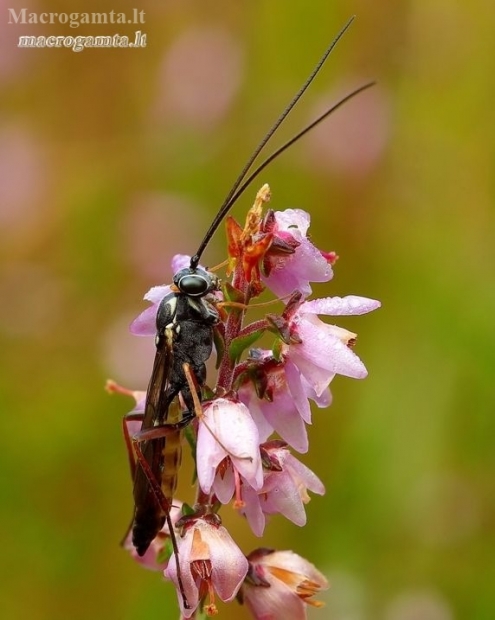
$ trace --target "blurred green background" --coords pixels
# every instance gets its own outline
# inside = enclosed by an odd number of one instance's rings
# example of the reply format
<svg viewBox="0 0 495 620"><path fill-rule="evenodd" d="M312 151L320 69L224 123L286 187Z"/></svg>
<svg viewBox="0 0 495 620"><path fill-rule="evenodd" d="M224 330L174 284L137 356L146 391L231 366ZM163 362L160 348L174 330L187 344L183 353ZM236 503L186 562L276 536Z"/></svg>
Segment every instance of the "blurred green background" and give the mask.
<svg viewBox="0 0 495 620"><path fill-rule="evenodd" d="M494 418L495 318L495 125L494 121L495 5L487 1L314 2L174 0L63 2L30 3L31 11L146 11L143 26L9 26L7 7L21 4L2 1L0 17L0 161L1 513L0 611L2 618L42 620L117 620L175 618L175 595L159 576L137 567L118 545L131 517L131 485L119 421L132 402L104 393L107 376L133 388L146 388L154 344L128 335L127 323L145 307L140 297L153 284L170 281L170 257L176 252L192 253L250 150L300 85L320 54L352 13L359 17L279 136L279 145L339 95L373 77L379 84L348 105L269 168L234 210L241 219L261 182L271 183L274 208L298 207L311 211L314 244L340 254L333 282L314 288L319 295L359 294L383 300L380 312L338 322L360 335L356 350L371 372L364 383L338 377L332 385L334 403L328 411L315 411L309 455L301 457L326 483L327 495L308 504L308 525L303 529L274 517L260 542L228 507L222 516L245 552L260 545L294 549L314 562L332 581L325 608L309 615L324 620L488 620L495 617L495 423ZM133 34L138 27L148 36L147 48L130 50L17 49L20 34ZM225 255L221 230L204 257L212 265ZM181 481L183 497L190 500L190 466L185 466ZM248 618L236 603L223 611L223 618Z"/></svg>

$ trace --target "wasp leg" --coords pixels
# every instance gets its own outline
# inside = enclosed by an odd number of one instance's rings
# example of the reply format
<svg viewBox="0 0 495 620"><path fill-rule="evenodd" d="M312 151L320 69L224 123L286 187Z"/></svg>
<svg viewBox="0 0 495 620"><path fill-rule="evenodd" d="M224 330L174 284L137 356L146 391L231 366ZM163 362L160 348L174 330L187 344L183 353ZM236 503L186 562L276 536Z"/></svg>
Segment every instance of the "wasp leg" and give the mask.
<svg viewBox="0 0 495 620"><path fill-rule="evenodd" d="M171 504L163 493L160 485L153 473L147 460L141 449L140 444L145 441L156 439L179 432L188 425L195 416L189 412L185 411L181 421L173 424L164 424L138 432L131 436L129 432L128 423L142 420L144 414L138 413L125 416L123 422L125 440L129 450L129 459L131 463L131 472L135 473L136 469L138 463L147 479L151 490L158 504L164 512L173 549L175 556L175 561L177 569L177 578L179 589L185 609L190 609L182 581L179 562L179 550L177 546L177 540L175 536L174 525L170 516L170 512Z"/></svg>
<svg viewBox="0 0 495 620"><path fill-rule="evenodd" d="M170 503L163 493L160 484L157 480L140 446L142 442L169 436L169 435L178 433L189 424L196 414L185 411L181 421L177 423L160 425L153 428L142 430L130 437L126 437L126 441L130 441L132 453L135 455L134 468L139 464L148 481L150 488L154 495L157 502L162 508L164 513L168 514L170 507Z"/></svg>
<svg viewBox="0 0 495 620"><path fill-rule="evenodd" d="M130 465L131 477L134 481L135 476L137 461L135 444L154 438L165 437L170 434L181 430L187 426L194 418L195 414L185 410L181 421L177 423L165 425L161 425L144 431L132 432L129 427L130 423L137 422L141 423L144 417L144 413L130 413L124 416L122 420L122 427Z"/></svg>
<svg viewBox="0 0 495 620"><path fill-rule="evenodd" d="M202 406L195 385L194 377L189 364L185 363L183 365L183 369L188 385L194 406L194 415L203 423L205 427L215 440L226 453L228 456L243 460L247 460L252 461L252 457L248 456L238 456L234 454L229 450L224 445L205 421Z"/></svg>
<svg viewBox="0 0 495 620"><path fill-rule="evenodd" d="M153 481L157 484L155 476L152 473L146 460L142 461L143 456L141 450L136 447L138 443L151 438L145 434L149 431L158 431L153 433L153 437L162 437L181 429L189 423L195 417L185 412L180 423L170 425L164 429L159 427L142 432L132 430L132 423L139 423L139 429L145 414L141 413L132 413L132 412L122 417L122 427L129 460L132 481L135 480L136 472L139 463L140 463L148 481L159 504L163 507L163 494L160 489L160 496L156 497L156 489L153 485ZM133 526L133 518L121 543L123 545L129 534ZM168 510L168 502L165 501Z"/></svg>

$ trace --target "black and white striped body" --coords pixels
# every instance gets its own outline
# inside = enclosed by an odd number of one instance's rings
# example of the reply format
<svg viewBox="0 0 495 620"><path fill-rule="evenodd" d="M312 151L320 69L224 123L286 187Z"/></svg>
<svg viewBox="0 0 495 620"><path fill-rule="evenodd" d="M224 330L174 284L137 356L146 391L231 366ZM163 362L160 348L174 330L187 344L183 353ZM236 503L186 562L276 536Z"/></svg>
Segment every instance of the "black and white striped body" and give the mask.
<svg viewBox="0 0 495 620"><path fill-rule="evenodd" d="M140 465L136 468L134 482L134 496L135 508L132 535L133 544L139 555L143 555L163 525L175 492L181 457L181 430L194 416L194 405L190 389L184 371L184 364L188 365L196 381L199 396L206 379L206 361L211 357L213 342L213 329L219 318L216 308L203 298L218 287L216 277L200 269L180 271L173 279L178 291L169 294L161 301L156 318L156 352L151 379L148 388L141 433L158 428L165 429L163 433L141 442L140 448L154 479L160 486L165 505L159 502L149 480L149 476ZM181 413L178 399L179 393L187 408L186 412Z"/></svg>

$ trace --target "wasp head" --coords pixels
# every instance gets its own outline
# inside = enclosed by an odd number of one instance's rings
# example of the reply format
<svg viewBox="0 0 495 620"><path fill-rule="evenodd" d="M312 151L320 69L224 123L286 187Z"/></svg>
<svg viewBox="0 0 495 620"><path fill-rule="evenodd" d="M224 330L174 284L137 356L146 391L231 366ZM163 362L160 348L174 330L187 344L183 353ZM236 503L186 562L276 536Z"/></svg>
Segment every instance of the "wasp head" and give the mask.
<svg viewBox="0 0 495 620"><path fill-rule="evenodd" d="M191 297L202 297L213 291L218 289L219 285L219 281L217 276L200 268L192 268L188 267L180 270L174 275L173 282L179 291L184 294Z"/></svg>

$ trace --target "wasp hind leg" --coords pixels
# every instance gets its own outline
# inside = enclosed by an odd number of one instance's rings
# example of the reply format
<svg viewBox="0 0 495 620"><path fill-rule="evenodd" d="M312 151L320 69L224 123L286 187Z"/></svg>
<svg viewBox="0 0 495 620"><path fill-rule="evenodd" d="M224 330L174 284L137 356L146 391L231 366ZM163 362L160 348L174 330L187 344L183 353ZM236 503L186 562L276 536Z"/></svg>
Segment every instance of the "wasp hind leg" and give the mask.
<svg viewBox="0 0 495 620"><path fill-rule="evenodd" d="M162 509L168 527L176 564L178 585L185 609L190 609L182 580L179 562L179 553L173 524L170 514L170 503L163 493L162 489L153 472L141 448L140 444L147 441L165 437L178 433L193 420L196 414L185 411L179 423L165 424L149 429L141 430L133 434L129 431L129 423L142 422L143 414L129 414L123 418L123 426L125 439L128 450L131 470L134 480L136 471L139 464L147 480L150 488L158 504ZM133 527L134 519L133 519L126 536Z"/></svg>

